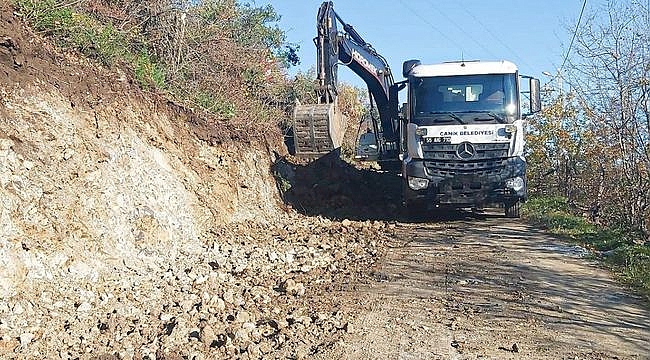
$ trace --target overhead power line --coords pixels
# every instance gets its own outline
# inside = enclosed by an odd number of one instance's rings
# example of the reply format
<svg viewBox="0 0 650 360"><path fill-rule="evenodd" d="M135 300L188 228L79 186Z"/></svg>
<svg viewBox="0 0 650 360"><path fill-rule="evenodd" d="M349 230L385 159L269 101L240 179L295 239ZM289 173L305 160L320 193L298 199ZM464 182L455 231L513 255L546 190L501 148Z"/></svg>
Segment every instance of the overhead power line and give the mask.
<svg viewBox="0 0 650 360"><path fill-rule="evenodd" d="M464 52L463 47L457 42L452 39L439 29L432 23L411 7L404 1L400 0L400 3L408 10L414 15L426 24L428 25L439 34L444 38L451 43L455 45L460 49L462 54Z"/></svg>
<svg viewBox="0 0 650 360"><path fill-rule="evenodd" d="M579 30L584 11L586 6L587 0L584 0L576 26L570 44L568 48L562 64L558 70L558 72L562 70L564 67L567 61L575 39Z"/></svg>
<svg viewBox="0 0 650 360"><path fill-rule="evenodd" d="M522 57L518 55L518 52L512 49L507 43L502 40L500 36L496 35L490 28L490 27L484 24L480 19L467 9L465 5L461 4L459 7L467 14L478 24L493 38L507 50L516 58L518 63L525 65L531 69L535 68L526 63L526 62Z"/></svg>
<svg viewBox="0 0 650 360"><path fill-rule="evenodd" d="M495 56L490 49L476 39L464 29L455 21L451 18L444 12L440 8L440 6L436 4L429 0L426 1L431 5L431 8L438 12L442 16L448 21L452 24L467 37L470 39L481 48L488 54L496 60L500 57Z"/></svg>

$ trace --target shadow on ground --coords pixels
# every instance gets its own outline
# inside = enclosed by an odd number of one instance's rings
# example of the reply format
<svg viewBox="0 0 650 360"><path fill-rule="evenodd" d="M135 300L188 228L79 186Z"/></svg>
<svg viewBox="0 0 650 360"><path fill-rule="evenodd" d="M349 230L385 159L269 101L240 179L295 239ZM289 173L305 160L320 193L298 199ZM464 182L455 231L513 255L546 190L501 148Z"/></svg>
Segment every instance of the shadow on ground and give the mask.
<svg viewBox="0 0 650 360"><path fill-rule="evenodd" d="M303 164L279 157L271 169L284 202L299 212L309 216L322 216L335 220L347 219L360 221L373 220L411 222L428 222L470 219L483 219L496 216L451 209L430 210L416 216L406 214L401 205L401 178L399 172L373 169L360 169L342 160L337 152L333 152L323 157Z"/></svg>

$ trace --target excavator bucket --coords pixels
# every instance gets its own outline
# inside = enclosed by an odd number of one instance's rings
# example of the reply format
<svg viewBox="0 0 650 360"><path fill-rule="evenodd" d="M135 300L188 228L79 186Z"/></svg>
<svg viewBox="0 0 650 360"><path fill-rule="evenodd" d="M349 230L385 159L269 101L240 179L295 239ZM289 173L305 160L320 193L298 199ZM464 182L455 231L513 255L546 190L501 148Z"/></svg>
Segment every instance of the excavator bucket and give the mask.
<svg viewBox="0 0 650 360"><path fill-rule="evenodd" d="M297 104L294 110L293 123L294 141L296 156L307 158L319 158L341 147L346 129L347 121L345 117L339 110L335 103L328 104L317 104L305 105Z"/></svg>

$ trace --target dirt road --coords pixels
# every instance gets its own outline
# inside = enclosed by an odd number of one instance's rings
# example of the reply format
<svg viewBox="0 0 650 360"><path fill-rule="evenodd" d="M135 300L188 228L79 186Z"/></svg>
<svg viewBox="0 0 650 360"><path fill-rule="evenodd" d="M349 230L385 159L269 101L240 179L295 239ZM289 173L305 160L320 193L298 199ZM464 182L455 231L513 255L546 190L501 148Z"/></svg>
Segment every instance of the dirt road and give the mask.
<svg viewBox="0 0 650 360"><path fill-rule="evenodd" d="M648 307L615 282L608 272L586 258L584 251L543 233L519 220L505 219L495 215L482 218L418 224L398 223L396 230L397 234L386 255L373 269L374 282L341 296L356 316L349 333L328 352L317 357L325 359L650 359L650 314Z"/></svg>

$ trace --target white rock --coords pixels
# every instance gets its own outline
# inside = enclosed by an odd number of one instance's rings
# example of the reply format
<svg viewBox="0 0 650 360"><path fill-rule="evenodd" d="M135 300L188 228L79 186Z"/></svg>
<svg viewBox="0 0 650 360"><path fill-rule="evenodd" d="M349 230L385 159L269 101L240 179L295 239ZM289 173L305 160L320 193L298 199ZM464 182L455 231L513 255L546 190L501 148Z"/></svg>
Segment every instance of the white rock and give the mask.
<svg viewBox="0 0 650 360"><path fill-rule="evenodd" d="M250 313L242 310L243 311L238 312L236 317L236 321L240 323L245 323L251 321L252 317Z"/></svg>
<svg viewBox="0 0 650 360"><path fill-rule="evenodd" d="M29 333L24 333L19 336L21 347L25 348L27 345L31 343L35 336L33 334Z"/></svg>
<svg viewBox="0 0 650 360"><path fill-rule="evenodd" d="M222 299L218 297L214 297L211 301L211 306L214 310L219 311L224 311L225 309L225 301Z"/></svg>
<svg viewBox="0 0 650 360"><path fill-rule="evenodd" d="M286 292L291 295L296 296L300 296L304 295L306 290L304 284L300 283L296 283L293 279L289 279L285 282L284 287Z"/></svg>
<svg viewBox="0 0 650 360"><path fill-rule="evenodd" d="M20 303L16 303L12 309L14 314L17 315L22 315L25 311L23 307Z"/></svg>
<svg viewBox="0 0 650 360"><path fill-rule="evenodd" d="M74 156L75 152L74 150L70 148L66 148L63 152L63 160L68 160Z"/></svg>
<svg viewBox="0 0 650 360"><path fill-rule="evenodd" d="M271 251L268 256L270 261L273 262L274 262L278 259L278 255L275 251Z"/></svg>
<svg viewBox="0 0 650 360"><path fill-rule="evenodd" d="M83 302L77 309L78 312L82 313L86 313L91 311L92 310L92 306L91 304L87 302Z"/></svg>
<svg viewBox="0 0 650 360"><path fill-rule="evenodd" d="M232 290L229 289L224 292L223 297L224 302L231 304L233 304L235 301L234 294Z"/></svg>
<svg viewBox="0 0 650 360"><path fill-rule="evenodd" d="M202 330L200 333L200 339L204 344L209 345L217 338L217 335L213 327L209 325L206 325Z"/></svg>

